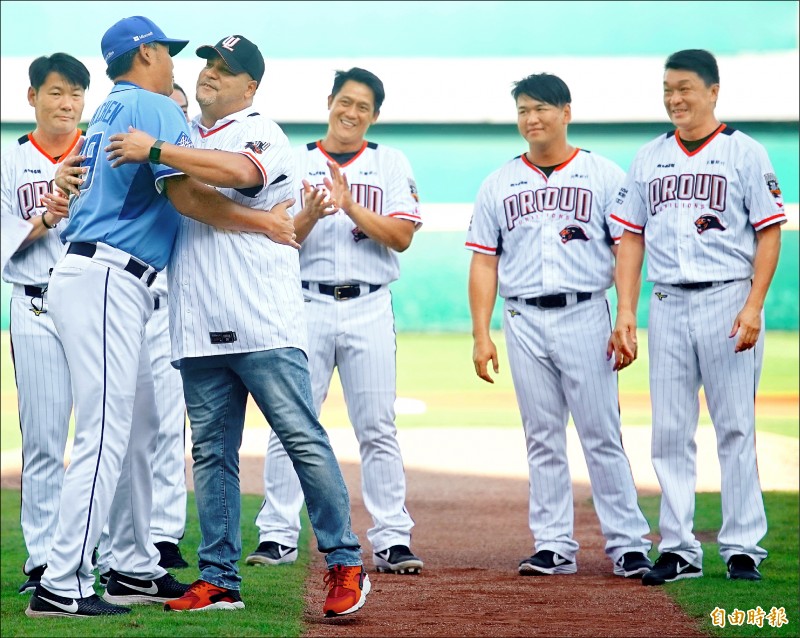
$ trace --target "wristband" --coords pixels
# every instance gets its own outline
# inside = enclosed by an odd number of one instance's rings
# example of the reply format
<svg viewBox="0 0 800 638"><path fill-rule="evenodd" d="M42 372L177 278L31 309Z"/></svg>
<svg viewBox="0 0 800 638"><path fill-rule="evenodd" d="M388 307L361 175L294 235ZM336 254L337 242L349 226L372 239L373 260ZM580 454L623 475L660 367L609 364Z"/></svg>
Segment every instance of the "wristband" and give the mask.
<svg viewBox="0 0 800 638"><path fill-rule="evenodd" d="M164 143L164 140L157 140L150 149L149 154L149 161L152 163L160 163L161 147Z"/></svg>
<svg viewBox="0 0 800 638"><path fill-rule="evenodd" d="M51 230L51 229L55 229L57 225L57 223L53 225L48 224L45 217L46 213L47 212L43 213L42 213L41 217L42 223L46 229Z"/></svg>

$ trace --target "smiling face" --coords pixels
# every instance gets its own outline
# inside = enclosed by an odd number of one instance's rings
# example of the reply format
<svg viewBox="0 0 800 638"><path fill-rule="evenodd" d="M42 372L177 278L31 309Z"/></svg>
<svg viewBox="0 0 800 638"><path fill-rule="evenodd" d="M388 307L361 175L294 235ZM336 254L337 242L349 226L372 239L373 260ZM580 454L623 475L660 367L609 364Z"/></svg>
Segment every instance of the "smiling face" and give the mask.
<svg viewBox="0 0 800 638"><path fill-rule="evenodd" d="M517 105L518 129L523 138L528 142L531 148L546 149L556 143L561 143L566 140L567 126L571 119L571 106L567 104L559 106L537 100L525 94L520 94L516 101Z"/></svg>
<svg viewBox="0 0 800 638"><path fill-rule="evenodd" d="M706 85L702 78L694 71L675 69L667 69L664 75L663 92L664 105L672 123L679 131L682 138L689 140L699 139L713 132L718 123L714 113L719 91L719 84Z"/></svg>
<svg viewBox="0 0 800 638"><path fill-rule="evenodd" d="M371 88L364 84L353 80L347 80L337 94L328 98L329 118L328 132L323 145L328 152L341 153L357 151L363 144L368 128L377 121L379 115L375 110L374 96Z"/></svg>
<svg viewBox="0 0 800 638"><path fill-rule="evenodd" d="M246 72L234 73L221 57L217 56L208 59L205 66L200 72L196 87L196 99L201 108L203 124L207 127L223 117L241 110L252 104L252 100L257 88L258 83Z"/></svg>
<svg viewBox="0 0 800 638"><path fill-rule="evenodd" d="M39 87L38 91L30 87L28 91L28 100L30 105L34 107L37 128L49 135L66 135L75 131L80 121L85 103L85 91L82 87L71 85L63 76L56 72L52 72L47 75L44 83Z"/></svg>

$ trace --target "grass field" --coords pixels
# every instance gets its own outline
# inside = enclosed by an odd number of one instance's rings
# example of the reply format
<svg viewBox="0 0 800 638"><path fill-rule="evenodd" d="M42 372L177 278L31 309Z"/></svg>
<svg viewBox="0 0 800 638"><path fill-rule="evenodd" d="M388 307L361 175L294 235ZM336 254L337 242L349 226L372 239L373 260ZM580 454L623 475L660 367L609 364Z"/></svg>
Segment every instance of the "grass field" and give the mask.
<svg viewBox="0 0 800 638"><path fill-rule="evenodd" d="M464 334L430 334L400 333L398 337L397 363L398 371L398 396L402 402L397 419L398 427L458 427L477 426L520 427L520 419L513 387L502 333L494 334L500 357L500 371L493 386L475 377L472 361L472 338ZM798 438L799 339L797 332L771 332L767 334L764 368L760 384L757 429ZM649 425L650 419L647 344L646 332L640 334L640 360L620 374L620 395L623 425ZM2 393L0 443L3 450L18 449L20 442L13 368L10 361L8 332L3 332L0 347L0 389ZM337 375L336 374L321 416L326 427L350 427ZM248 410L248 425L265 427L266 423L258 409ZM424 412L402 409L403 400L412 400L412 408L424 403ZM703 407L700 425L711 425L707 412Z"/></svg>

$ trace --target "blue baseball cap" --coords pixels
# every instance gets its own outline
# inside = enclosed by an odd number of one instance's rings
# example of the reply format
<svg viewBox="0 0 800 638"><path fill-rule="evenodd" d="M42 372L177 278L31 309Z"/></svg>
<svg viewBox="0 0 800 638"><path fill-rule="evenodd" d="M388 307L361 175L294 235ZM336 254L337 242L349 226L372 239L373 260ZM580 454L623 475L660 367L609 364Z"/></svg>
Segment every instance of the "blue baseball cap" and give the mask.
<svg viewBox="0 0 800 638"><path fill-rule="evenodd" d="M161 29L148 18L141 16L134 16L120 20L108 29L101 40L101 48L103 57L107 65L122 55L136 48L140 45L155 42L164 44L169 47L170 56L174 56L188 44L189 40L183 40L167 38Z"/></svg>

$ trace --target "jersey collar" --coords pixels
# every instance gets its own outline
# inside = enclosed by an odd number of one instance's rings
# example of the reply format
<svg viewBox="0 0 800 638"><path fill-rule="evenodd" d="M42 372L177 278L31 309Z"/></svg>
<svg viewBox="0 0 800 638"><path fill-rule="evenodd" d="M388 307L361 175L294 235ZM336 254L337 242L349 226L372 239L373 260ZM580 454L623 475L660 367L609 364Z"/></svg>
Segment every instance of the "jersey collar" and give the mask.
<svg viewBox="0 0 800 638"><path fill-rule="evenodd" d="M204 127L201 123L201 114L196 115L191 121L191 127L197 129L202 139L208 137L216 133L225 128L234 122L239 122L254 114L258 113L252 105L238 112L230 114L218 120L209 128Z"/></svg>

